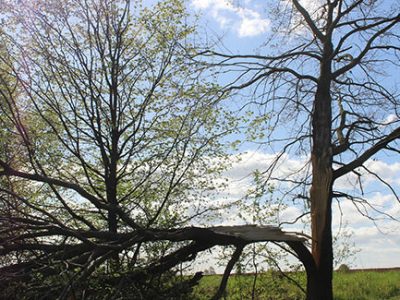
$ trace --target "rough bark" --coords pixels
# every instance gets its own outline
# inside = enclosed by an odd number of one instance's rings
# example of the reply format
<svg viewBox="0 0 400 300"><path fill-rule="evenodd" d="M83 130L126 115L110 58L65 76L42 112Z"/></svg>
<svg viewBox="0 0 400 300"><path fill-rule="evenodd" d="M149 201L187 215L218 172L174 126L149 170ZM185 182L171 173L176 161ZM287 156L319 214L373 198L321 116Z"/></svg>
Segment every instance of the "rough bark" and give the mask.
<svg viewBox="0 0 400 300"><path fill-rule="evenodd" d="M326 38L317 89L314 101L314 110L312 118L312 153L311 157L312 167L312 182L310 191L312 232L312 253L317 269L317 273L316 286L309 286L313 289L309 293L318 295L318 299L324 299L328 300L332 299L332 286L333 256L331 226L331 213L333 174L332 164L333 156L331 140L332 120L332 101L330 93L331 77L331 57L333 50L330 38Z"/></svg>
<svg viewBox="0 0 400 300"><path fill-rule="evenodd" d="M319 299L318 286L318 274L316 265L313 257L308 248L302 243L289 241L285 243L297 254L299 260L301 261L305 268L307 276L307 289L306 300L315 300Z"/></svg>

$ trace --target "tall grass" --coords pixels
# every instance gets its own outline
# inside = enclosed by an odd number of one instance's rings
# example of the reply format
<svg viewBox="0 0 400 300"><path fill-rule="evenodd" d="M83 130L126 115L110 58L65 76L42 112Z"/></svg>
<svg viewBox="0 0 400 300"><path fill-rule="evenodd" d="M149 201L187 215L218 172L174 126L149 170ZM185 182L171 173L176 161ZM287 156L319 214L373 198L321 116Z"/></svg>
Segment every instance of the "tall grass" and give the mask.
<svg viewBox="0 0 400 300"><path fill-rule="evenodd" d="M335 272L333 283L335 300L400 300L400 271L388 271L384 272L368 271L358 271L346 273ZM266 272L257 276L254 292L253 291L254 275L234 275L229 279L227 291L225 299L234 300L241 300L252 299L252 294L255 294L253 299L262 300L299 300L305 298L304 294L299 287L279 273L275 272ZM211 297L218 287L221 275L210 275L204 277L199 286L195 289L193 299L200 300L205 300ZM301 286L305 287L305 274L301 272L286 274L301 284Z"/></svg>
<svg viewBox="0 0 400 300"><path fill-rule="evenodd" d="M388 271L384 272L368 271L358 271L360 272L340 273L335 273L333 282L334 286L334 296L336 300L400 300L400 271Z"/></svg>

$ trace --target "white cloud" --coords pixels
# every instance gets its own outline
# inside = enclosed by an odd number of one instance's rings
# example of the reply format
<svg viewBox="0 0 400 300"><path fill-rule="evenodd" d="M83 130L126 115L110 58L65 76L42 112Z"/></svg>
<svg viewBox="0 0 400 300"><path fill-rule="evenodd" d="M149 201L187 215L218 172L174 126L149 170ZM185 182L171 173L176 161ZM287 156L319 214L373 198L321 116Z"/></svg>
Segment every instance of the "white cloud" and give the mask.
<svg viewBox="0 0 400 300"><path fill-rule="evenodd" d="M197 9L206 9L215 1L211 0L193 0L192 2L193 6Z"/></svg>
<svg viewBox="0 0 400 300"><path fill-rule="evenodd" d="M400 162L390 162L377 159L378 160L371 160L367 161L364 165L371 173L367 172L364 168L358 168L357 172L362 175L361 178L357 175L353 173L350 173L336 180L335 185L335 189L343 190L348 191L355 190L359 190L360 186L360 178L364 190L365 189L370 189L376 192L383 190L388 190L388 188L376 179L378 178L372 174L377 174L382 180L389 184L394 185L400 185Z"/></svg>
<svg viewBox="0 0 400 300"><path fill-rule="evenodd" d="M372 160L366 163L366 167L372 172L380 175L382 179L388 182L388 183L392 183L397 182L400 174L400 163L396 162L397 163L388 163L383 161L377 160ZM375 181L376 178L372 175L368 175L368 182Z"/></svg>
<svg viewBox="0 0 400 300"><path fill-rule="evenodd" d="M300 208L293 206L289 206L281 211L280 214L280 221L283 222L291 222L301 215L303 212Z"/></svg>
<svg viewBox="0 0 400 300"><path fill-rule="evenodd" d="M323 4L321 0L300 0L299 2L308 12L312 14L314 12Z"/></svg>
<svg viewBox="0 0 400 300"><path fill-rule="evenodd" d="M357 256L355 263L357 267L385 267L390 266L390 256L400 258L400 252L394 245L398 244L399 238L397 233L400 229L399 223L376 213L367 206L369 215L381 218L375 223L361 214L350 200L342 199L340 204L344 215L340 221L340 209L334 204L333 223L334 235L339 228L340 224L347 224L347 228L354 233L351 238L355 243L356 247L362 251ZM231 170L230 168L224 175L228 180L227 192L231 200L243 197L248 189L252 187L251 174L256 170L264 170L272 163L277 155L260 152L250 151L242 154L240 162L235 155ZM377 191L366 194L365 198L379 210L396 217L400 216L400 206L393 194L390 194L388 190L383 190L372 176L367 175L366 185ZM389 163L381 160L369 161L367 166L393 184L395 188L399 189L399 183L395 180L400 177L400 163ZM275 177L281 177L299 170L307 162L307 158L296 158L285 155L276 170ZM291 205L280 211L280 221L292 221L302 213L301 208ZM226 214L227 220L226 225L238 224L240 218L235 218L238 210L234 209ZM352 185L343 181L340 188L348 191L354 189ZM302 224L298 224L294 228L284 225L288 230L302 230ZM374 248L378 245L383 250L377 254ZM220 223L226 224L221 218ZM278 196L273 193L272 197ZM378 258L373 261L373 257Z"/></svg>
<svg viewBox="0 0 400 300"><path fill-rule="evenodd" d="M240 179L244 177L247 177L257 170L262 171L268 168L274 162L278 155L279 154L274 154L252 151L247 151L233 157L234 162L232 166L226 173L227 176L233 178ZM279 163L277 164L276 169L275 177L283 176L287 176L300 170L308 160L305 158L293 158L286 154L283 154L280 159ZM236 159L240 156L240 160Z"/></svg>
<svg viewBox="0 0 400 300"><path fill-rule="evenodd" d="M241 17L241 21L240 25L238 29L238 33L240 37L253 36L255 36L265 32L269 29L270 21L261 17L260 14L248 9L244 9L238 12Z"/></svg>
<svg viewBox="0 0 400 300"><path fill-rule="evenodd" d="M207 10L212 18L218 23L222 29L231 28L237 33L239 37L250 37L259 35L264 33L269 29L270 21L264 18L260 13L253 9L235 6L229 0L192 0L192 4L195 9L203 10ZM247 6L250 1L246 1Z"/></svg>
<svg viewBox="0 0 400 300"><path fill-rule="evenodd" d="M395 123L393 122L399 121L399 117L397 115L393 114L389 114L383 122L383 124L387 125L390 124Z"/></svg>

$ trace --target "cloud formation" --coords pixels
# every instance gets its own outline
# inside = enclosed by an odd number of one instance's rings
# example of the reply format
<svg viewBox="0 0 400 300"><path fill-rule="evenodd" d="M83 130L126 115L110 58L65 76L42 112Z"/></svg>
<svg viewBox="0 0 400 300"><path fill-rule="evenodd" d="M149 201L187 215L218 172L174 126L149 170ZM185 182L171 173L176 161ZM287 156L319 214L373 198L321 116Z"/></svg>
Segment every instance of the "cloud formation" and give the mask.
<svg viewBox="0 0 400 300"><path fill-rule="evenodd" d="M376 209L388 215L380 214L372 209L369 205L358 204L346 199L341 199L333 205L333 221L334 235L338 232L343 224L352 233L351 240L355 242L355 246L362 251L356 255L355 267L386 267L390 266L391 257L400 261L400 252L395 246L399 241L398 233L400 229L399 221L391 220L389 216L400 217L400 206L395 196L386 189L372 175L364 174L366 193L363 197ZM251 174L256 170L264 170L275 159L276 155L260 152L249 151L241 154L241 160L237 160L237 155L232 156L232 167L224 175L227 180L227 189L222 194L226 201L231 203L245 196L247 191L254 186ZM382 178L391 183L396 190L400 189L400 183L398 179L400 175L400 163L390 163L380 160L372 160L367 163L369 169L380 174ZM277 175L284 176L300 169L307 162L306 158L297 158L286 155L276 170ZM217 224L234 225L241 224L248 214L247 218L251 223L251 214L234 207L234 209L223 212ZM289 205L281 208L279 222L288 222L292 221L302 214L303 210L298 206ZM336 186L345 191L351 192L354 188L354 179L350 174ZM299 231L304 230L302 223L293 226L283 225L286 229ZM366 215L376 218L376 222L372 222ZM279 197L278 193L273 193L270 197ZM377 252L376 245L382 250ZM244 218L238 218L239 212Z"/></svg>
<svg viewBox="0 0 400 300"><path fill-rule="evenodd" d="M233 28L233 29L239 37L253 37L264 33L269 30L270 21L262 16L259 12L254 9L236 6L227 0L192 0L192 4L195 9L206 11L219 25L223 29L229 28Z"/></svg>

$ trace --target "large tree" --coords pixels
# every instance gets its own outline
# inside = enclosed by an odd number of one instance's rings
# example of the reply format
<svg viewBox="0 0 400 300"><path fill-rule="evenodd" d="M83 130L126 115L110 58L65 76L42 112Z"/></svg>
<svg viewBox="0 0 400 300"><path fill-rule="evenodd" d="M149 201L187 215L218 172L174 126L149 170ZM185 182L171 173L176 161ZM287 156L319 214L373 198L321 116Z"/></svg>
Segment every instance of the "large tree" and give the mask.
<svg viewBox="0 0 400 300"><path fill-rule="evenodd" d="M0 240L2 296L7 297L6 288L20 282L33 282L26 297L41 295L67 297L74 289L78 295L83 295L89 276L113 275L115 283L110 278L100 289L123 283L124 273L130 272L129 294L135 288L146 297L156 297L157 290L152 291L162 280L160 276L180 262L190 259L199 251L210 247L210 242L201 245L184 242L173 244L165 240L184 241L202 237L189 229L184 237L181 231L172 231L209 210L204 201L216 186L215 176L223 167L223 156L220 138L233 129L234 125L217 103L215 96L217 87L198 70L189 68L187 53L192 51L191 38L193 28L185 24L186 13L181 1L168 1L146 8L137 1L121 0L70 0L66 1L2 1L5 32L1 36L8 46L1 50L1 89L0 118L2 151L0 157L1 225ZM27 189L14 188L15 183Z"/></svg>
<svg viewBox="0 0 400 300"><path fill-rule="evenodd" d="M235 81L226 88L230 90L241 90L252 87L250 106L256 104L261 113L254 121L258 123L266 122L268 128L266 145L278 152L277 159L264 173L264 179L258 178L263 187L269 183L284 182L288 188L283 195L294 203L304 201L306 212L310 214L311 234L310 238L312 259L309 252L298 253L308 272L308 299L332 299L332 264L333 260L332 239L332 211L333 201L353 201L355 206L363 213L374 207L363 195L361 180L359 193L351 194L334 186L340 178L351 175L359 177L363 174L371 174L399 199L394 188L379 174L368 168L368 161L374 158L379 152L398 153L398 141L400 134L398 81L400 45L399 29L400 19L398 1L327 0L315 1L286 0L269 2L271 25L271 34L257 53L235 55L206 51L208 55L220 57L219 65L227 72L227 68L239 75ZM306 164L291 176L281 177L277 171L278 160L288 156L284 154L308 157ZM303 219L301 215L296 221Z"/></svg>

